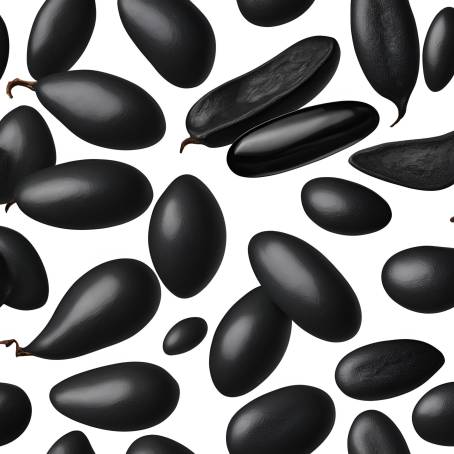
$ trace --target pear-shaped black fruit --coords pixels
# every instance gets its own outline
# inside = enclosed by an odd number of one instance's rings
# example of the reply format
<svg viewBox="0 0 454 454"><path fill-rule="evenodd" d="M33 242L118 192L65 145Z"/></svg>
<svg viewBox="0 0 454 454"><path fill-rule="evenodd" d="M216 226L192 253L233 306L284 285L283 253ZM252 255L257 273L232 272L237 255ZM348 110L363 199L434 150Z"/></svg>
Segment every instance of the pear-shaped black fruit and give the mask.
<svg viewBox="0 0 454 454"><path fill-rule="evenodd" d="M78 431L74 431L65 435L58 440L50 449L47 454L95 454L95 453L87 437L82 432Z"/></svg>
<svg viewBox="0 0 454 454"><path fill-rule="evenodd" d="M145 436L135 441L129 448L126 454L194 454L189 449L177 442L168 438L156 435L149 436Z"/></svg>
<svg viewBox="0 0 454 454"><path fill-rule="evenodd" d="M6 25L2 17L0 15L0 80L3 75L5 71L8 62L9 56L9 47L10 47L8 30Z"/></svg>

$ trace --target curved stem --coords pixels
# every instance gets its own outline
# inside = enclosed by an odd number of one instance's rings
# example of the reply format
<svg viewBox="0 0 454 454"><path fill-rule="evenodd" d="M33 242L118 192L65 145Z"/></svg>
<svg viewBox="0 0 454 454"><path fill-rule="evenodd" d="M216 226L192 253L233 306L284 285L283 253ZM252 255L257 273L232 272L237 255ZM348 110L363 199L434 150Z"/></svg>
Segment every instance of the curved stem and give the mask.
<svg viewBox="0 0 454 454"><path fill-rule="evenodd" d="M184 150L187 145L192 144L199 144L202 142L194 138L190 137L186 139L182 142L180 149L180 153L183 153Z"/></svg>
<svg viewBox="0 0 454 454"><path fill-rule="evenodd" d="M23 350L15 339L12 339L8 340L0 341L0 345L5 345L7 348L14 344L16 347L16 357L19 357L32 356L32 354Z"/></svg>
<svg viewBox="0 0 454 454"><path fill-rule="evenodd" d="M8 202L5 206L5 212L8 213L9 209L17 202Z"/></svg>
<svg viewBox="0 0 454 454"><path fill-rule="evenodd" d="M11 98L13 98L12 91L14 87L19 86L25 87L33 91L35 91L37 82L35 81L27 81L17 78L8 83L7 86L6 91L7 95Z"/></svg>

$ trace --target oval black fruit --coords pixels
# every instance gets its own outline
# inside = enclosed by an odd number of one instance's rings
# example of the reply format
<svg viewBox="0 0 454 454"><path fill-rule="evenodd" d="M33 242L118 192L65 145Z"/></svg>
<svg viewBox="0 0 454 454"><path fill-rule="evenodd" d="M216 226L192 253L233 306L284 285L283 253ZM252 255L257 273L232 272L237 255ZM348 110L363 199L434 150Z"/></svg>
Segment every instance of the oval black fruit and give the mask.
<svg viewBox="0 0 454 454"><path fill-rule="evenodd" d="M290 339L291 329L291 322L273 303L267 296L263 289L259 287L253 290L240 299L227 313L221 321L214 335L211 347L209 363L211 376L214 384L219 391L226 396L233 397L245 394L259 386L277 367L285 354Z"/></svg>
<svg viewBox="0 0 454 454"><path fill-rule="evenodd" d="M352 101L325 104L311 107L288 114L269 121L250 130L235 141L228 152L227 161L231 170L238 175L245 177L259 177L272 175L294 169L309 164L338 152L358 142L374 131L379 122L378 112L368 104Z"/></svg>
<svg viewBox="0 0 454 454"><path fill-rule="evenodd" d="M186 121L186 127L191 137L182 143L182 149L189 143L198 143L211 147L221 147L229 144L253 127L276 117L297 109L309 102L322 91L334 75L339 64L340 50L337 41L332 37L316 36L300 41L259 67L214 89L203 97L190 109Z"/></svg>
<svg viewBox="0 0 454 454"><path fill-rule="evenodd" d="M194 454L190 450L179 443L175 441L165 437L154 435L149 436L145 436L137 440L131 445L126 454Z"/></svg>
<svg viewBox="0 0 454 454"><path fill-rule="evenodd" d="M392 398L409 392L419 387L432 377L443 365L445 360L443 354L431 345L420 341L404 339L380 342L367 345L353 351L343 358L337 366L335 376L337 385L347 395L355 399L370 401Z"/></svg>
<svg viewBox="0 0 454 454"><path fill-rule="evenodd" d="M96 20L96 7L95 0L46 0L40 9L33 24L29 39L27 53L27 63L30 74L36 79L55 73L66 71L74 65L83 53L89 42L93 32Z"/></svg>
<svg viewBox="0 0 454 454"><path fill-rule="evenodd" d="M316 337L333 342L345 341L357 334L361 324L361 309L355 293L342 275L327 258L309 244L298 238L284 233L268 231L260 233L254 236L249 243L249 258L255 274L264 289L275 304L300 327Z"/></svg>
<svg viewBox="0 0 454 454"><path fill-rule="evenodd" d="M3 75L5 71L8 62L9 56L9 46L10 48L9 40L9 36L8 32L7 27L2 17L0 15L0 80Z"/></svg>
<svg viewBox="0 0 454 454"><path fill-rule="evenodd" d="M60 413L80 423L101 429L116 431L132 431L146 429L156 425L168 418L176 407L179 399L179 385L170 374L160 367L149 363L129 362L100 367L71 377L56 385L50 392L50 398L53 405Z"/></svg>
<svg viewBox="0 0 454 454"><path fill-rule="evenodd" d="M299 385L283 388L264 395L252 401L237 412L230 421L227 431L227 444L230 454L274 454L278 453L295 454L310 454L324 441L331 431L335 420L335 406L328 394L317 388Z"/></svg>
<svg viewBox="0 0 454 454"><path fill-rule="evenodd" d="M391 221L392 213L387 202L375 192L364 186L344 179L324 177L311 180L303 187L301 194L302 203L304 210L311 220L324 229L334 233L346 235L360 235L372 233L384 228Z"/></svg>
<svg viewBox="0 0 454 454"><path fill-rule="evenodd" d="M216 39L210 23L200 10L189 0L118 0L118 6L122 22L128 34L135 44L148 60L163 77L172 84L184 88L191 88L199 85L204 82L212 70L216 53Z"/></svg>
<svg viewBox="0 0 454 454"><path fill-rule="evenodd" d="M193 349L201 343L207 334L208 326L204 319L196 317L192 317L181 321L171 328L165 337L163 344L163 349L166 354L171 355L176 355L185 353Z"/></svg>
<svg viewBox="0 0 454 454"><path fill-rule="evenodd" d="M95 453L87 437L82 432L78 431L74 431L65 435L58 440L50 449L47 454L95 454Z"/></svg>
<svg viewBox="0 0 454 454"><path fill-rule="evenodd" d="M224 255L226 244L226 228L224 218L220 207L216 199L203 182L191 175L183 175L174 180L158 200L153 211L150 222L148 238L150 254L156 270L163 283L172 293L181 298L188 298L194 296L204 289L213 278L220 266Z"/></svg>

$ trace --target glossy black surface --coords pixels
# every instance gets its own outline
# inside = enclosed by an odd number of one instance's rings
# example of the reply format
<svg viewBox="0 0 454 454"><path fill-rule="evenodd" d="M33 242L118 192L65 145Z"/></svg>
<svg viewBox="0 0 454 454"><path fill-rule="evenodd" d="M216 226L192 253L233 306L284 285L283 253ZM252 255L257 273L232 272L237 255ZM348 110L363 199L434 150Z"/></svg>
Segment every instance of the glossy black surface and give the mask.
<svg viewBox="0 0 454 454"><path fill-rule="evenodd" d="M175 85L184 88L189 88L197 86L204 82L210 73L214 63L216 52L216 40L212 27L201 11L189 0L118 0L118 6L122 22L128 34L138 48L155 68L166 80Z"/></svg>
<svg viewBox="0 0 454 454"><path fill-rule="evenodd" d="M328 394L317 388L299 385L283 388L264 395L252 401L237 412L230 421L227 431L227 444L230 454L274 454L278 453L293 454L310 454L324 441L331 431L335 420L335 406Z"/></svg>
<svg viewBox="0 0 454 454"><path fill-rule="evenodd" d="M29 71L33 78L38 79L48 75L68 70L74 65L83 53L89 42L93 32L96 20L96 7L95 0L46 0L38 12L32 27L29 39L27 53L27 62Z"/></svg>
<svg viewBox="0 0 454 454"><path fill-rule="evenodd" d="M322 228L334 233L346 235L360 235L372 233L384 228L391 221L392 213L387 202L380 196L369 188L347 180L336 178L322 177L311 180L304 185L301 194L302 203L304 210L310 219Z"/></svg>
<svg viewBox="0 0 454 454"><path fill-rule="evenodd" d="M163 349L166 354L171 355L177 355L185 353L197 347L203 340L207 334L208 326L204 319L196 317L193 317L182 320L172 327L167 334L163 342Z"/></svg>
<svg viewBox="0 0 454 454"><path fill-rule="evenodd" d="M229 150L227 160L230 169L238 175L245 177L259 177L272 175L294 169L311 163L324 158L345 149L363 139L375 130L379 122L378 112L371 106L367 104L353 101L344 101L314 106L282 116L253 128L235 141Z"/></svg>
<svg viewBox="0 0 454 454"><path fill-rule="evenodd" d="M354 350L342 359L337 366L335 376L337 385L347 395L356 399L371 401L386 399L398 396L416 389L432 377L443 365L445 360L443 354L431 345L420 341L403 339L373 343Z"/></svg>
<svg viewBox="0 0 454 454"><path fill-rule="evenodd" d="M95 453L89 441L86 436L82 432L78 431L74 431L65 435L58 440L50 449L47 454L95 454Z"/></svg>
<svg viewBox="0 0 454 454"><path fill-rule="evenodd" d="M8 62L9 56L9 47L10 47L8 30L6 25L2 17L0 15L0 78L2 77L5 71Z"/></svg>
<svg viewBox="0 0 454 454"><path fill-rule="evenodd" d="M298 42L259 67L214 89L204 96L190 109L186 121L187 129L191 137L190 142L200 143L210 147L218 147L231 144L241 135L261 123L299 108L313 99L330 81L337 69L340 57L339 45L333 37L315 36Z"/></svg>
<svg viewBox="0 0 454 454"><path fill-rule="evenodd" d="M218 391L227 396L232 397L243 395L256 388L274 371L281 361L287 349L291 332L291 322L273 303L267 296L263 289L259 287L253 290L240 299L227 313L221 321L214 335L211 347L209 364L212 380Z"/></svg>
<svg viewBox="0 0 454 454"><path fill-rule="evenodd" d="M397 106L399 113L396 123L405 115L408 102L417 80L419 69L420 53L418 33L415 19L408 0L351 0L351 24L354 47L361 67L370 84L380 95L390 100Z"/></svg>
<svg viewBox="0 0 454 454"><path fill-rule="evenodd" d="M126 454L194 454L190 450L179 443L168 438L156 435L149 436L145 436L137 440L131 445Z"/></svg>
<svg viewBox="0 0 454 454"><path fill-rule="evenodd" d="M309 244L298 238L284 233L270 231L257 234L249 242L249 257L254 272L262 286L274 303L289 317L303 329L315 336L324 340L335 342L345 341L355 336L361 325L361 309L355 293L342 275L327 258Z"/></svg>
<svg viewBox="0 0 454 454"><path fill-rule="evenodd" d="M106 228L122 224L132 220L141 215L150 206L153 196L152 188L146 176L136 168L117 161L89 159L65 163L39 171L23 179L18 185L15 192L15 201L23 212L28 216L42 223L61 228L81 230Z"/></svg>
<svg viewBox="0 0 454 454"><path fill-rule="evenodd" d="M163 283L172 293L181 298L188 298L194 296L204 289L215 275L221 264L224 255L226 244L226 228L223 214L217 200L204 183L192 175L183 175L173 181L158 200L152 214L149 227L148 242L151 257L156 270Z"/></svg>
<svg viewBox="0 0 454 454"><path fill-rule="evenodd" d="M179 399L179 385L170 374L160 367L149 363L130 362L111 365L91 370L71 377L55 386L50 393L51 402L60 413L80 423L106 430L119 431L132 431L145 429L155 426L169 417L176 407Z"/></svg>

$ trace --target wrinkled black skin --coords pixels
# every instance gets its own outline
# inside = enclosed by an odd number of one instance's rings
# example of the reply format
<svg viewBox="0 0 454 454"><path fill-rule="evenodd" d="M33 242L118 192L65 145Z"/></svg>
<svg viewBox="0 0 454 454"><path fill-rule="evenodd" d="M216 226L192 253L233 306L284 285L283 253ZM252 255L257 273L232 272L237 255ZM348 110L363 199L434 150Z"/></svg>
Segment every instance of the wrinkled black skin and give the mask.
<svg viewBox="0 0 454 454"><path fill-rule="evenodd" d="M308 217L320 227L330 232L345 235L361 235L373 233L384 228L391 221L392 215L391 209L386 201L380 196L369 188L347 180L337 178L323 177L313 179L304 185L301 194L302 205Z"/></svg>
<svg viewBox="0 0 454 454"><path fill-rule="evenodd" d="M379 114L371 105L353 101L344 101L314 106L285 115L269 121L252 129L236 140L229 150L227 157L227 162L231 170L238 175L244 177L261 177L268 176L291 170L320 160L351 146L363 139L373 132L379 124Z"/></svg>
<svg viewBox="0 0 454 454"><path fill-rule="evenodd" d="M56 153L55 146L51 132L47 124L38 111L28 106L20 106L7 114L0 122L0 203L8 203L14 201L14 192L17 184L26 176L44 168L54 166L56 162Z"/></svg>
<svg viewBox="0 0 454 454"><path fill-rule="evenodd" d="M8 62L9 56L9 46L10 48L9 40L9 36L7 28L5 23L2 17L0 15L0 80L3 75L5 71Z"/></svg>
<svg viewBox="0 0 454 454"><path fill-rule="evenodd" d="M330 342L343 342L355 336L361 325L361 308L355 293L343 276L326 257L310 245L302 240L293 236L279 232L268 231L259 233L252 238L249 244L249 257L254 273L265 291L275 304L300 327L314 336Z"/></svg>
<svg viewBox="0 0 454 454"><path fill-rule="evenodd" d="M165 286L175 295L181 298L190 298L202 291L214 277L220 266L225 252L226 242L226 228L223 213L216 199L205 184L194 176L188 175L182 175L172 182L157 202L152 214L149 227L148 241L150 253L155 269Z"/></svg>
<svg viewBox="0 0 454 454"><path fill-rule="evenodd" d="M47 454L95 454L95 453L87 437L82 432L78 431L74 431L65 435L58 440L50 449Z"/></svg>
<svg viewBox="0 0 454 454"><path fill-rule="evenodd" d="M219 147L231 144L240 136L252 128L264 122L299 108L306 104L322 91L335 74L340 60L340 48L335 38L316 36L298 42L264 64L244 75L230 81L213 90L200 99L189 111L186 121L187 128L192 140L210 147Z"/></svg>
<svg viewBox="0 0 454 454"><path fill-rule="evenodd" d="M88 45L94 29L96 20L96 7L95 0L46 0L40 9L33 24L28 42L27 61L29 71L33 78L38 79L48 75L65 71L71 68L78 60Z"/></svg>
<svg viewBox="0 0 454 454"><path fill-rule="evenodd" d="M60 228L80 230L105 228L119 225L130 221L141 215L150 206L153 196L152 187L146 176L133 166L116 161L91 159L70 162L39 171L23 179L18 185L15 192L15 200L21 210L28 216L41 223Z"/></svg>
<svg viewBox="0 0 454 454"><path fill-rule="evenodd" d="M292 323L273 303L267 296L263 289L259 287L253 290L240 299L227 313L221 321L214 335L211 347L209 362L211 376L214 384L220 393L227 396L232 397L244 395L259 386L277 367L281 361L287 349L290 338Z"/></svg>
<svg viewBox="0 0 454 454"><path fill-rule="evenodd" d="M185 353L197 347L203 340L207 334L208 326L204 319L196 317L192 317L183 320L179 322L169 330L163 342L163 349L166 354L171 355L177 355Z"/></svg>
<svg viewBox="0 0 454 454"><path fill-rule="evenodd" d="M175 441L165 437L154 435L149 436L145 436L135 441L129 448L126 454L193 454L193 452L179 443Z"/></svg>
<svg viewBox="0 0 454 454"><path fill-rule="evenodd" d="M351 398L368 401L374 401L392 398L409 392L419 387L432 377L443 365L445 361L443 354L434 347L426 343L420 341L403 339L373 343L362 347L351 352L340 361L335 372L336 383L342 391Z"/></svg>
<svg viewBox="0 0 454 454"><path fill-rule="evenodd" d="M211 72L215 60L216 50L216 38L210 23L200 10L189 0L118 0L118 7L122 22L129 36L142 53L161 75L169 82L181 88L193 88L204 82Z"/></svg>
<svg viewBox="0 0 454 454"><path fill-rule="evenodd" d="M293 454L310 454L324 441L331 431L335 420L335 409L333 401L328 394L317 388L299 385L279 389L257 398L238 411L231 420L227 429L227 445L230 454L274 454L278 453Z"/></svg>
<svg viewBox="0 0 454 454"><path fill-rule="evenodd" d="M80 423L101 429L115 431L131 431L147 429L160 423L169 417L176 408L180 393L178 384L170 374L160 367L149 363L130 362L111 365L91 370L71 377L56 385L50 392L50 399L54 407L62 414Z"/></svg>

